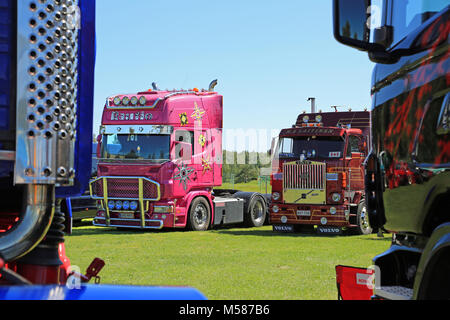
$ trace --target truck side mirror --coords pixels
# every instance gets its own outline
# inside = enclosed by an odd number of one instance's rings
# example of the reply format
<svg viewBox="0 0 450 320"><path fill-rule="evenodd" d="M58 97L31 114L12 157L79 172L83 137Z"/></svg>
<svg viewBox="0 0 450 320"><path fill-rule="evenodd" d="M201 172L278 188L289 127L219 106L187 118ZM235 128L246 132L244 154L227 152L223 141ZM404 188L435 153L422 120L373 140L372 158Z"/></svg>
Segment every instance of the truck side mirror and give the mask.
<svg viewBox="0 0 450 320"><path fill-rule="evenodd" d="M101 151L102 139L102 135L98 135L96 139L97 141L97 147L96 154L97 158L100 158L101 154L100 156Z"/></svg>
<svg viewBox="0 0 450 320"><path fill-rule="evenodd" d="M370 31L368 23L370 23L370 15L367 13L369 9L368 2L367 0L334 0L333 3L334 31L334 36L338 42L354 47L361 50L368 50L370 45Z"/></svg>
<svg viewBox="0 0 450 320"><path fill-rule="evenodd" d="M382 7L385 5L382 0L333 0L333 21L334 36L337 41L343 44L360 50L369 52L369 57L373 62L388 63L392 63L398 60L397 55L392 52L388 53L386 49L392 44L393 36L393 27L381 23L385 19L383 14L386 10Z"/></svg>
<svg viewBox="0 0 450 320"><path fill-rule="evenodd" d="M383 11L383 5L382 1L372 0L333 0L333 7L334 29L334 35L337 41L343 44L365 51L375 51L384 52L389 45L392 39L392 27L382 25Z"/></svg>

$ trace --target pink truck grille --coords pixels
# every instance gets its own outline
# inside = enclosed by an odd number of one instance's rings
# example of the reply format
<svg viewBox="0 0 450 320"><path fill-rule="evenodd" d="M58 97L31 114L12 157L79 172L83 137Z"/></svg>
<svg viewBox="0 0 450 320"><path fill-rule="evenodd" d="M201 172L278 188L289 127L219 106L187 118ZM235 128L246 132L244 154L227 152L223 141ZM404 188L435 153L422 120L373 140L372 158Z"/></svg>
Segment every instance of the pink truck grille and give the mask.
<svg viewBox="0 0 450 320"><path fill-rule="evenodd" d="M311 189L324 190L326 181L326 164L322 163L302 163L288 164L284 163L283 166L283 189Z"/></svg>
<svg viewBox="0 0 450 320"><path fill-rule="evenodd" d="M142 200L159 200L160 196L160 185L156 182L146 178L136 177L129 178L127 177L102 177L91 181L91 197L98 199L102 199L106 198L111 199L131 199L140 200L140 188L142 188ZM105 194L105 188L107 191Z"/></svg>

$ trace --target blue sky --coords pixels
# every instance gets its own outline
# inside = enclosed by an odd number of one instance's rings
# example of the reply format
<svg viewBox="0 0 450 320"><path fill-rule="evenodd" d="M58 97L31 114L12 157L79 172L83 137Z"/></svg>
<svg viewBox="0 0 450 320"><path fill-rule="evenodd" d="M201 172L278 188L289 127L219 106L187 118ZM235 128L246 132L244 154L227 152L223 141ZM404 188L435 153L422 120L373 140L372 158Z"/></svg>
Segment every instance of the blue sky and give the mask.
<svg viewBox="0 0 450 320"><path fill-rule="evenodd" d="M316 97L318 110L332 111L330 105L340 105L350 107L354 110L370 109L370 82L373 65L368 59L367 54L341 45L334 40L332 29L332 0L282 0L278 1L234 0L222 1L184 0L97 0L97 53L96 68L94 129L97 133L106 96L135 92L151 88L151 82L156 81L162 89L172 89L207 88L212 79L218 79L217 91L224 96L224 129L279 129L292 126L300 112L311 109L307 97Z"/></svg>

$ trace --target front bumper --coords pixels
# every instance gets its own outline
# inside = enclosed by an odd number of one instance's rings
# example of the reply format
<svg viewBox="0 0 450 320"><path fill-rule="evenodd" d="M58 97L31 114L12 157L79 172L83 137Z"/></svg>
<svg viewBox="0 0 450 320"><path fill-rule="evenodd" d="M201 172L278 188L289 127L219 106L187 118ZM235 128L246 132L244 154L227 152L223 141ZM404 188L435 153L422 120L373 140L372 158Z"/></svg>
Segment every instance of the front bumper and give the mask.
<svg viewBox="0 0 450 320"><path fill-rule="evenodd" d="M141 218L140 212L116 211L109 211L109 222L106 217L106 212L104 209L100 209L97 214L93 221L93 226L106 227L119 227L128 228L151 229L161 229L164 227L175 227L174 223L175 219L175 215L172 213L152 213L146 212L144 215L144 219Z"/></svg>
<svg viewBox="0 0 450 320"><path fill-rule="evenodd" d="M350 227L351 225L349 221L350 213L350 205L308 205L304 204L300 205L294 204L289 204L273 203L270 207L270 211L269 220L271 224L286 225L291 224L310 225L325 226L327 225L339 227ZM279 210L276 212L273 211L273 206L277 206ZM334 210L332 208L336 209L333 215Z"/></svg>
<svg viewBox="0 0 450 320"><path fill-rule="evenodd" d="M110 176L108 177L100 177L95 179L90 182L90 193L92 198L100 201L102 205L93 221L93 225L107 227L123 227L147 229L159 229L163 228L166 219L152 218L149 214L150 202L159 201L161 197L160 184L150 179L142 177L128 177ZM134 211L116 211L107 206L110 201L134 201L138 203L138 208Z"/></svg>

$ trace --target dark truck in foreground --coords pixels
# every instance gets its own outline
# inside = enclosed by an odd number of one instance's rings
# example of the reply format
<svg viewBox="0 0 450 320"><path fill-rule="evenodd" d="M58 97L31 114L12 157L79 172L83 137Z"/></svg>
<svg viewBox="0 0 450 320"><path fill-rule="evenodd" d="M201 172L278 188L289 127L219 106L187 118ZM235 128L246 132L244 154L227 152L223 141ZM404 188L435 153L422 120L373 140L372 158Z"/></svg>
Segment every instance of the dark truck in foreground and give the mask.
<svg viewBox="0 0 450 320"><path fill-rule="evenodd" d="M392 245L387 251L375 257L371 269L375 275L375 284L372 298L393 299L450 299L450 130L449 59L450 1L433 0L401 1L334 0L334 34L337 41L369 53L370 60L376 63L372 79L372 150L365 162L367 211L371 227L392 233ZM348 289L352 284L341 280L345 278L341 273L338 286L345 300L354 297ZM399 183L399 170L409 176L408 183ZM371 287L372 283L361 281L353 286Z"/></svg>

